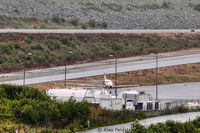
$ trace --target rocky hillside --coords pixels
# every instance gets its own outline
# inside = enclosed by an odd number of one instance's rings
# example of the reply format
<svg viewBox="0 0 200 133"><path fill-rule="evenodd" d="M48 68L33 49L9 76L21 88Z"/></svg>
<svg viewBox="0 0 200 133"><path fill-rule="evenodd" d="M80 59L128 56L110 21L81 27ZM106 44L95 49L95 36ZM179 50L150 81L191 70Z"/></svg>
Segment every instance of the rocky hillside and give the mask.
<svg viewBox="0 0 200 133"><path fill-rule="evenodd" d="M92 20L94 20L97 22L102 22L106 23L106 28L113 29L157 29L159 28L166 29L199 28L200 26L200 0L1 0L0 3L0 24L1 28L5 28L1 25L11 24L14 23L19 25L23 25L23 23L35 23L36 20L41 20L46 23L51 20L60 19L64 21L69 21L73 19L77 19L80 23L87 23ZM87 28L86 26L81 28Z"/></svg>

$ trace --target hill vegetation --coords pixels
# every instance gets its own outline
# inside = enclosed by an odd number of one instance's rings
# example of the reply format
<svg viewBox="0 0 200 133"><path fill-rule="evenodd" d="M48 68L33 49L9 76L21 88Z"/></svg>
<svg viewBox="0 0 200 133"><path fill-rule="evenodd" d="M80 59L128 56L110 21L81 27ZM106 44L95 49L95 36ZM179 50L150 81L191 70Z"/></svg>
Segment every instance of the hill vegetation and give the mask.
<svg viewBox="0 0 200 133"><path fill-rule="evenodd" d="M160 52L164 52L183 49L195 48L200 47L200 38L198 33L191 33L183 34L179 33L171 34L121 34L22 34L6 33L0 35L0 72L7 72L16 71L23 68L24 58L26 54L26 63L28 68L32 68L36 67L38 68L54 66L64 65L64 60L66 60L68 64L73 63L87 62L99 60L109 58L109 54L114 54L118 57L122 57L142 55L151 53ZM72 51L72 54L68 54L67 55L68 51ZM28 56L28 53L32 53L32 56Z"/></svg>

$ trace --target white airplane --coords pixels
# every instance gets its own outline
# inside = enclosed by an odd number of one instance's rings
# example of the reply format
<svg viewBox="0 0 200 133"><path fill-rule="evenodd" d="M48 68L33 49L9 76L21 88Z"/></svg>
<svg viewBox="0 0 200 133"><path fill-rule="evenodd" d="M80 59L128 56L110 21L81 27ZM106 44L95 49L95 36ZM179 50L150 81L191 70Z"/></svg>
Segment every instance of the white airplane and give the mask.
<svg viewBox="0 0 200 133"><path fill-rule="evenodd" d="M108 88L113 88L113 82L110 80L106 78L106 74L104 72L104 83L107 89Z"/></svg>

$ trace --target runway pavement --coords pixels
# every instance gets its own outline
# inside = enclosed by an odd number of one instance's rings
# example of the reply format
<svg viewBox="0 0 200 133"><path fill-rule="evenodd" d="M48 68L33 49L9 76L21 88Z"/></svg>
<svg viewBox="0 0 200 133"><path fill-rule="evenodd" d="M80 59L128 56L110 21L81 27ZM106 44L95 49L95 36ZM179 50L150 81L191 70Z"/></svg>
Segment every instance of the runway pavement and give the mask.
<svg viewBox="0 0 200 133"><path fill-rule="evenodd" d="M105 61L94 62L90 63L80 64L69 66L67 68L67 79L71 79L87 77L92 76L103 75L104 73L109 74L114 73L115 71L113 62L115 61L111 60L103 60ZM178 65L196 63L200 62L200 49L193 49L195 50L181 51L163 53L159 54L159 58L158 61L159 67L164 67ZM65 75L64 74L64 66L59 66L61 67L56 67L43 69L39 69L26 72L26 84L33 84L47 82L64 80ZM150 55L142 56L135 57L123 58L118 59L118 72L124 72L141 70L155 68L156 64L155 57L155 55L151 54ZM18 72L14 73L0 74L0 83L13 84L23 85L23 72Z"/></svg>

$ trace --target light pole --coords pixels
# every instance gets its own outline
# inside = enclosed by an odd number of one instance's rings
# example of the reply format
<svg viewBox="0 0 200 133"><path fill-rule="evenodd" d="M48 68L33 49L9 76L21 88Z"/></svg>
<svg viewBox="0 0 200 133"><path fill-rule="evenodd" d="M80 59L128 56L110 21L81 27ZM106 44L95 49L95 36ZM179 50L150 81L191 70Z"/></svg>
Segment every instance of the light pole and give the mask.
<svg viewBox="0 0 200 133"><path fill-rule="evenodd" d="M156 52L156 101L158 101L158 52Z"/></svg>
<svg viewBox="0 0 200 133"><path fill-rule="evenodd" d="M26 74L25 70L26 72L26 52L24 55L24 73L23 84L25 87L25 75L26 77L25 73ZM32 53L28 53L27 55L30 56L32 55Z"/></svg>
<svg viewBox="0 0 200 133"><path fill-rule="evenodd" d="M67 85L67 76L66 78L67 70L66 59L66 57L64 61L65 69L65 89ZM70 52L66 53L66 55L71 54L72 54L72 51L68 51Z"/></svg>
<svg viewBox="0 0 200 133"><path fill-rule="evenodd" d="M110 57L114 57L115 59L115 95L117 99L117 57L114 55L109 55Z"/></svg>

